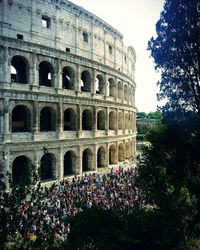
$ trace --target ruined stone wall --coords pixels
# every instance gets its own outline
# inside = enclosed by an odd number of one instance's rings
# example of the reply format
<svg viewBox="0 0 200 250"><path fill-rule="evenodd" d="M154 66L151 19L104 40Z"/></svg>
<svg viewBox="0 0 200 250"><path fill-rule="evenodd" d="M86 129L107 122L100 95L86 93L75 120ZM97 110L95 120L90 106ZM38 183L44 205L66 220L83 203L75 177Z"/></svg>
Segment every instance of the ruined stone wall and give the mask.
<svg viewBox="0 0 200 250"><path fill-rule="evenodd" d="M124 47L122 34L98 17L82 8L66 0L0 0L0 137L1 173L12 172L14 165L26 158L38 169L45 153L52 159L53 165L52 179L60 179L71 174L81 174L86 171L96 171L100 168L115 164L127 158L134 157L135 153L135 137L136 133L135 120L136 115L135 100L135 83L134 79L135 53L133 47ZM72 169L68 172L66 165L70 165Z"/></svg>

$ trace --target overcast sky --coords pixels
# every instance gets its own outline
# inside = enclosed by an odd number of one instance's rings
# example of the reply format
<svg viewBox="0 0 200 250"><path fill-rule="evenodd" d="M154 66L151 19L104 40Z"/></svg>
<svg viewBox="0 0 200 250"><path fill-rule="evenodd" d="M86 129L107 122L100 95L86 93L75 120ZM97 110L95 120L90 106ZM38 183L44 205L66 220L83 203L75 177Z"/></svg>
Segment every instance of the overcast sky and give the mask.
<svg viewBox="0 0 200 250"><path fill-rule="evenodd" d="M149 57L149 53L147 50L147 43L150 38L155 35L155 25L160 15L160 13L163 7L164 0L70 0L74 3L93 13L107 22L124 35L124 43L127 47L129 45L134 47L137 55L136 72L136 82L137 86L136 91L136 104L138 111L142 111L146 112L155 111L157 106L156 95L157 90L156 83L159 79L159 75L155 73L153 59Z"/></svg>

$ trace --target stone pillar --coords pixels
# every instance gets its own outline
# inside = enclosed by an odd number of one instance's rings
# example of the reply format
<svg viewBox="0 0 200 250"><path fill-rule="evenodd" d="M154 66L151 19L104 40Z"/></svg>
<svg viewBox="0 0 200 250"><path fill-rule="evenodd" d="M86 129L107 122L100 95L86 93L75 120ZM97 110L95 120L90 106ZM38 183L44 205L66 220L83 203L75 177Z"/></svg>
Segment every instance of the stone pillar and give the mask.
<svg viewBox="0 0 200 250"><path fill-rule="evenodd" d="M108 135L109 129L109 109L110 108L106 107L106 115L105 120L106 124L105 125L105 129L106 135Z"/></svg>
<svg viewBox="0 0 200 250"><path fill-rule="evenodd" d="M7 46L3 47L1 47L0 52L0 58L1 56L0 65L0 82L5 83L10 83L11 81L11 58L9 61L10 56L9 54L9 50Z"/></svg>
<svg viewBox="0 0 200 250"><path fill-rule="evenodd" d="M30 67L30 88L34 91L38 91L39 85L39 65L36 64L38 64L37 59L37 55L38 54L34 53L32 55L32 65Z"/></svg>
<svg viewBox="0 0 200 250"><path fill-rule="evenodd" d="M123 133L124 135L126 130L125 127L126 118L125 115L125 111L124 109L122 113L123 121L122 125Z"/></svg>
<svg viewBox="0 0 200 250"><path fill-rule="evenodd" d="M61 102L59 102L58 106L58 110L57 125L57 129L58 139L61 139L63 135L63 123L64 125L63 117L64 119L63 115L64 117L63 112L63 103Z"/></svg>
<svg viewBox="0 0 200 250"><path fill-rule="evenodd" d="M95 71L96 70L92 69L91 83L91 94L94 95L96 94L96 88L95 75Z"/></svg>
<svg viewBox="0 0 200 250"><path fill-rule="evenodd" d="M11 173L12 172L10 166L10 154L8 150L6 150L5 149L3 158L4 162L4 166L5 174L4 180L5 180L6 189L9 189L10 187L10 182L9 178L12 178Z"/></svg>
<svg viewBox="0 0 200 250"><path fill-rule="evenodd" d="M122 97L121 98L123 104L124 102L124 80L122 83Z"/></svg>
<svg viewBox="0 0 200 250"><path fill-rule="evenodd" d="M33 140L35 140L39 139L39 133L40 127L39 129L40 123L40 116L39 109L39 105L37 101L35 101L33 107Z"/></svg>
<svg viewBox="0 0 200 250"><path fill-rule="evenodd" d="M95 136L97 129L97 107L94 107L93 110L93 120L92 129L94 136Z"/></svg>
<svg viewBox="0 0 200 250"><path fill-rule="evenodd" d="M118 100L118 80L116 76L115 78L115 102L119 101Z"/></svg>
<svg viewBox="0 0 200 250"><path fill-rule="evenodd" d="M55 88L57 91L62 90L62 72L61 65L61 61L62 60L58 59L56 61L56 70L54 80L55 84Z"/></svg>
<svg viewBox="0 0 200 250"><path fill-rule="evenodd" d="M63 179L64 173L64 166L63 162L64 164L63 153L63 148L64 147L60 146L58 154L59 159L58 163L59 163L57 170L58 168L57 172L58 170L57 174L58 178L57 178L59 181Z"/></svg>
<svg viewBox="0 0 200 250"><path fill-rule="evenodd" d="M81 137L82 131L82 105L78 105L78 110L77 114L78 118L77 131L77 136L80 137Z"/></svg>
<svg viewBox="0 0 200 250"><path fill-rule="evenodd" d="M115 121L116 119L116 123L115 130L117 136L118 134L118 108L116 108L116 116Z"/></svg>
<svg viewBox="0 0 200 250"><path fill-rule="evenodd" d="M94 149L93 153L94 151L93 156L93 169L91 170L96 171L97 171L97 146L95 143L94 148Z"/></svg>
<svg viewBox="0 0 200 250"><path fill-rule="evenodd" d="M78 148L78 162L77 166L78 170L77 168L77 173L80 175L82 175L83 171L82 170L82 148L80 145Z"/></svg>
<svg viewBox="0 0 200 250"><path fill-rule="evenodd" d="M10 126L10 122L9 107L9 100L7 99L5 99L4 104L4 108L5 106L4 111L4 141L10 141L11 134L10 127L13 125L11 124Z"/></svg>
<svg viewBox="0 0 200 250"><path fill-rule="evenodd" d="M106 147L104 148L106 148L105 159L105 164L107 168L109 165L109 147L108 143L106 143Z"/></svg>
<svg viewBox="0 0 200 250"><path fill-rule="evenodd" d="M77 63L77 69L75 75L75 89L76 93L79 93L81 90L80 86L81 76L81 69L79 65Z"/></svg>

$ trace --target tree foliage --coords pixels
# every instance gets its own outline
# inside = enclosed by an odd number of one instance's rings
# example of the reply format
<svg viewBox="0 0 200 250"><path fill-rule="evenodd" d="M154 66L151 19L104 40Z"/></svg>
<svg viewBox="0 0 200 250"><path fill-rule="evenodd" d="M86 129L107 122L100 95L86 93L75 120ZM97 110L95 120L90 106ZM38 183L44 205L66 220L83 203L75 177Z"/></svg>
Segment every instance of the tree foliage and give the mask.
<svg viewBox="0 0 200 250"><path fill-rule="evenodd" d="M160 19L156 24L157 37L153 38L149 41L148 48L151 52L151 56L154 58L157 70L160 70L161 74L161 80L158 84L160 88L160 92L158 96L160 100L163 99L168 103L164 106L164 110L179 110L186 111L190 110L200 113L200 31L200 2L197 0L165 0L164 8L161 14Z"/></svg>

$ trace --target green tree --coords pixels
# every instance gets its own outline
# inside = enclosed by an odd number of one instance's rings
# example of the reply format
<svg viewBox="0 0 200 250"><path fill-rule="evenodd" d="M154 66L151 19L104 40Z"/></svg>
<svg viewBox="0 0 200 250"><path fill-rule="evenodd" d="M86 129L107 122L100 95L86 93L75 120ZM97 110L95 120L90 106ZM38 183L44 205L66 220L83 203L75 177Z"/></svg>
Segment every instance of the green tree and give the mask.
<svg viewBox="0 0 200 250"><path fill-rule="evenodd" d="M200 2L197 0L165 0L164 8L156 25L157 37L153 38L149 41L148 48L151 52L151 56L154 58L157 70L160 70L161 74L161 80L158 84L160 88L160 92L158 96L160 100L163 99L168 103L164 106L164 110L178 110L187 111L191 110L200 113Z"/></svg>

